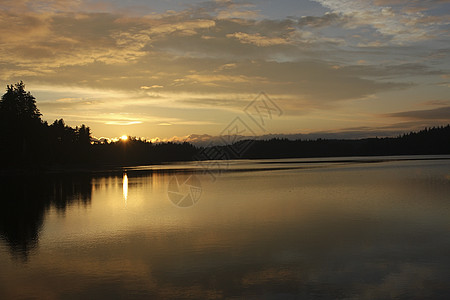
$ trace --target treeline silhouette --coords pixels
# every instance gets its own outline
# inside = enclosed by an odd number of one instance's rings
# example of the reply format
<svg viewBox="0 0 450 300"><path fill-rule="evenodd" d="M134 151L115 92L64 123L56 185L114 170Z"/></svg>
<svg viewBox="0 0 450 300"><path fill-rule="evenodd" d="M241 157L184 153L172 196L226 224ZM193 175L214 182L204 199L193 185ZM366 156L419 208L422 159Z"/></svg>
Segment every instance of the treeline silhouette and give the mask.
<svg viewBox="0 0 450 300"><path fill-rule="evenodd" d="M156 144L136 138L131 138L126 141L107 142L101 143L97 142L93 143L90 128L85 125L73 128L65 124L63 119L56 120L50 125L41 119L41 114L36 105L35 97L25 90L25 84L21 82L7 86L6 92L2 97L0 101L0 168L43 169L54 166L80 166L84 165L92 166L158 163L168 161L183 161L190 160L199 149L188 143L166 143Z"/></svg>
<svg viewBox="0 0 450 300"><path fill-rule="evenodd" d="M25 90L25 86L22 81L14 85L8 85L6 92L2 97L0 103L0 163L4 166L17 166L21 167L40 166L48 165L53 163L82 162L87 160L89 156L91 134L89 128L84 125L74 128L65 125L62 119L56 120L50 125L41 119L41 114L36 105L35 97Z"/></svg>
<svg viewBox="0 0 450 300"><path fill-rule="evenodd" d="M91 148L91 156L96 165L114 165L118 164L123 165L132 165L179 161L192 161L194 156L200 149L187 142L181 143L177 143L169 142L156 144L140 139L131 136L127 141L121 141L106 143L94 143Z"/></svg>
<svg viewBox="0 0 450 300"><path fill-rule="evenodd" d="M396 137L376 138L372 138L349 140L338 139L330 140L323 139L311 140L298 140L278 139L276 138L264 141L251 141L251 144L241 157L244 158L287 158L347 156L374 156L397 155L429 155L450 154L450 125L446 126L427 128L418 132L413 132ZM244 143L248 141L241 141L234 145L239 149L239 143Z"/></svg>
<svg viewBox="0 0 450 300"><path fill-rule="evenodd" d="M93 142L90 128L85 125L73 128L65 124L63 119L56 120L50 125L41 119L41 114L31 93L26 91L24 83L20 82L13 85L8 85L5 93L0 100L0 168L27 169L43 169L61 166L65 168L85 166L90 168L111 165L119 166L158 163L163 162L217 159L262 158L287 158L345 156L399 155L432 154L450 154L450 125L430 128L396 137L349 140L328 140L324 139L310 140L292 140L275 138L268 140L242 140L230 145L203 147L197 147L189 143L160 143L156 144L140 139L130 137L127 141L103 142Z"/></svg>

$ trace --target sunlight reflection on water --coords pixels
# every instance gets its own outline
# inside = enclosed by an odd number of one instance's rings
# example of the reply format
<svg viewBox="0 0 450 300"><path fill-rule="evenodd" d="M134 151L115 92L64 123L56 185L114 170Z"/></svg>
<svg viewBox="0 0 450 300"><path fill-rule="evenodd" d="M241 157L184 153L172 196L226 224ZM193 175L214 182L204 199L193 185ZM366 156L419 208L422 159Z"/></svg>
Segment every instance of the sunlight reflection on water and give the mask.
<svg viewBox="0 0 450 300"><path fill-rule="evenodd" d="M123 197L125 205L125 207L127 206L128 192L128 177L126 173L124 173L122 183L123 181L123 188L122 186L123 192Z"/></svg>
<svg viewBox="0 0 450 300"><path fill-rule="evenodd" d="M36 179L31 182L11 180L2 185L6 201L0 215L0 266L0 298L126 297L137 298L315 298L448 298L450 291L447 285L450 245L449 160L401 161L383 161L368 163L371 158L365 158L357 162L323 163L317 169L317 163L271 160L230 163L247 171L223 173L214 183L207 175L197 174L202 186L202 195L197 204L183 210L172 204L167 192L173 173L133 173L128 167L126 174L107 176L60 176L56 178ZM277 166L276 170L248 170L253 164L258 169L263 165ZM278 168L284 165L291 167L297 164L306 168Z"/></svg>

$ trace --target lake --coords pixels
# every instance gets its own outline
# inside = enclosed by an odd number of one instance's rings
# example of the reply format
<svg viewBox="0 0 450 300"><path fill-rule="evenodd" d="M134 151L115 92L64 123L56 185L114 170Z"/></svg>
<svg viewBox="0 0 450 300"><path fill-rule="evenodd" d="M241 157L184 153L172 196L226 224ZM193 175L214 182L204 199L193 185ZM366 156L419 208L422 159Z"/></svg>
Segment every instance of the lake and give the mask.
<svg viewBox="0 0 450 300"><path fill-rule="evenodd" d="M58 174L31 177L5 176L0 179L0 299L40 298L51 299L92 298L257 299L389 299L450 299L450 156L412 156L408 157L376 157L221 161L205 162L200 166L194 162L125 168L122 172L87 174Z"/></svg>

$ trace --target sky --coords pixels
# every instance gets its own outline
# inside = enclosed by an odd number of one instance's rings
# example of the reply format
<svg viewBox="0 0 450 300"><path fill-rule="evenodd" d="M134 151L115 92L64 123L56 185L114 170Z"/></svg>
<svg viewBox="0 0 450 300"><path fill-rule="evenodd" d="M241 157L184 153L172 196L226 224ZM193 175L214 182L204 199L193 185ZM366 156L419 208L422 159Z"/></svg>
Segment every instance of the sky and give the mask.
<svg viewBox="0 0 450 300"><path fill-rule="evenodd" d="M389 135L450 123L450 0L368 0L188 1L166 0L155 1L35 0L0 0L0 82L3 86L23 80L27 89L35 96L43 119L50 123L62 117L69 126L85 124L91 128L94 136L111 138L127 135L156 140L189 140L194 138L216 136L233 132L245 135L341 134L350 137ZM252 115L259 108L264 117ZM272 106L269 110L262 109L261 104Z"/></svg>

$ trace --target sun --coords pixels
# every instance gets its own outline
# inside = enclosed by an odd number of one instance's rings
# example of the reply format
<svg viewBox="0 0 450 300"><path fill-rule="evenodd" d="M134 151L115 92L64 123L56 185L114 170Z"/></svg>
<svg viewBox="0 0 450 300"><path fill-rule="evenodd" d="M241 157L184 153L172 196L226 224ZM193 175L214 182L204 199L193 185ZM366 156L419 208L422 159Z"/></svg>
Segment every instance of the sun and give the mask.
<svg viewBox="0 0 450 300"><path fill-rule="evenodd" d="M123 141L127 141L128 140L128 136L124 135L123 135L119 138Z"/></svg>

